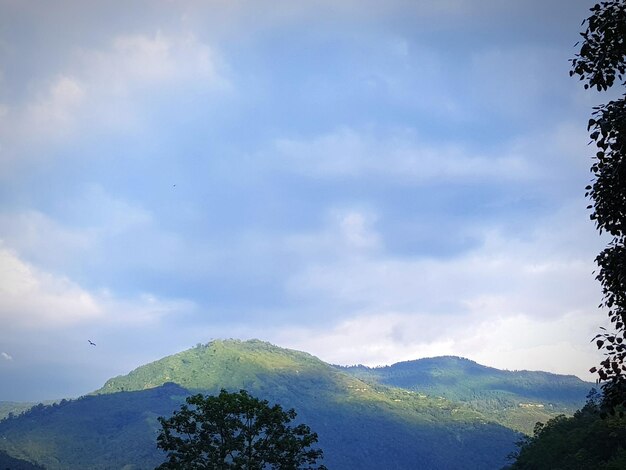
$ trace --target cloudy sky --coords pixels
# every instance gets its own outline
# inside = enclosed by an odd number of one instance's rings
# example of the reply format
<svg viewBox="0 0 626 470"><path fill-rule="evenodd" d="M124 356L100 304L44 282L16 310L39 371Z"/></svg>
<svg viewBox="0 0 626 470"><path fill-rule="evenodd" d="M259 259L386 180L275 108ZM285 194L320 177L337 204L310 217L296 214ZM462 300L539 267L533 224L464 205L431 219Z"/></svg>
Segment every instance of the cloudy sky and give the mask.
<svg viewBox="0 0 626 470"><path fill-rule="evenodd" d="M144 363L216 338L258 338L310 352L332 363L379 365L434 355L457 354L497 368L545 370L593 379L587 371L600 357L589 341L606 316L597 309L601 292L592 274L594 257L604 243L589 220L583 188L589 181L590 152L585 127L591 107L607 99L567 76L581 22L594 2L579 0L416 0L226 1L47 2L0 0L0 400L35 400L82 395Z"/></svg>

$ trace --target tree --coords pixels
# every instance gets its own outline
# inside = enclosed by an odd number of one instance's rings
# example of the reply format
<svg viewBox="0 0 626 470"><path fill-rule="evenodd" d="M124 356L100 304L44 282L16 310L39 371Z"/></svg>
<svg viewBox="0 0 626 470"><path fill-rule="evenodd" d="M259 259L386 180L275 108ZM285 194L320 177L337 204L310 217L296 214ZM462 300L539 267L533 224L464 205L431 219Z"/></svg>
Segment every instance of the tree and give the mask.
<svg viewBox="0 0 626 470"><path fill-rule="evenodd" d="M619 407L626 405L626 94L620 98L594 108L588 127L591 139L597 149L591 169L593 175L592 184L586 187L587 195L591 200L591 217L600 233L606 232L612 236L610 243L596 258L598 269L597 279L602 285L603 297L600 307L606 307L611 324L611 330L604 329L595 339L598 348L604 350L605 358L598 367L593 367L590 372L597 372L602 383L604 409L612 413ZM592 15L587 19L587 30L580 35L584 38L579 52L572 61L571 76L576 75L585 82L584 87L605 91L614 86L616 77L623 87L626 83L623 78L626 71L626 0L613 0L599 3L591 8Z"/></svg>
<svg viewBox="0 0 626 470"><path fill-rule="evenodd" d="M585 406L571 417L560 415L550 420L545 424L537 423L533 436L524 437L518 444L519 450L515 456L515 462L507 468L511 470L573 470L577 469L616 470L626 468L626 450L623 445L626 439L626 418L615 415L602 419L600 415L600 398L593 389Z"/></svg>
<svg viewBox="0 0 626 470"><path fill-rule="evenodd" d="M219 396L204 396L200 394L188 397L185 404L168 419L159 417L162 429L157 439L157 446L168 453L166 461L157 469L182 469L187 470L212 469L216 470L237 469L253 470L270 469L290 470L309 469L325 470L325 466L316 464L317 460L322 458L322 450L310 448L317 442L317 434L312 432L309 427L303 424L291 427L290 423L296 416L294 409L284 411L280 405L269 406L268 402L252 397L244 389L237 393L230 393L222 389Z"/></svg>

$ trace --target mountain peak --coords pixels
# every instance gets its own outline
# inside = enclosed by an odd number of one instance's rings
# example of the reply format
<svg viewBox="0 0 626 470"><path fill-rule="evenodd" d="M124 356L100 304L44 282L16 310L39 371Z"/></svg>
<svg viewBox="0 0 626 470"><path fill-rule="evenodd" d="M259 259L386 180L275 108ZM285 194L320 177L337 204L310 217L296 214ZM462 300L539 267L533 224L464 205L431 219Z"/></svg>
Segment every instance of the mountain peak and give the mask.
<svg viewBox="0 0 626 470"><path fill-rule="evenodd" d="M587 392L577 383L538 373L516 373L484 367L468 359L452 356L408 361L381 368L343 368L330 365L307 353L279 347L257 339L246 341L230 339L211 341L137 368L128 374L110 379L95 395L65 402L53 407L37 407L26 415L0 422L0 436L10 436L7 441L0 439L0 451L9 444L20 451L14 456L31 458L54 470L69 468L87 468L83 462L99 462L91 468L153 468L162 456L155 451L154 438L158 424L157 417L170 415L190 393L217 394L221 388L232 390L246 389L252 395L297 411L299 420L311 426L319 435L329 468L468 468L499 468L519 437L512 429L530 433L535 423L568 411L568 406L577 400L581 405ZM39 453L37 458L28 453L33 447ZM111 442L117 451L111 455ZM77 439L82 442L76 451Z"/></svg>
<svg viewBox="0 0 626 470"><path fill-rule="evenodd" d="M282 348L261 340L216 339L204 344L199 344L192 348L139 367L127 374L110 379L95 394L110 393L122 391L141 390L156 387L168 382L174 382L188 389L207 390L223 388L236 389L243 388L247 389L259 386L273 376L296 375L327 375L336 372L333 368L319 359L305 352Z"/></svg>

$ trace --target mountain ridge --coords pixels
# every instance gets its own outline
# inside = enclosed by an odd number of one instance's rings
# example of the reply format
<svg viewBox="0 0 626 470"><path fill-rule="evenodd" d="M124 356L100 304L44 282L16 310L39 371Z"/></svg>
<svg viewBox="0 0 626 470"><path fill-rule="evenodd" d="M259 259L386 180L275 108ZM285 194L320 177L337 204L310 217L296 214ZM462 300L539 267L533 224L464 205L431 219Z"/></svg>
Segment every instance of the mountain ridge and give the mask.
<svg viewBox="0 0 626 470"><path fill-rule="evenodd" d="M370 367L361 365L344 367L336 366L341 370L370 383L376 383L447 398L461 403L483 414L491 420L530 435L536 422L544 422L560 414L571 415L584 404L585 398L594 385L573 375L564 375L541 371L509 371L482 365L469 359L456 356L441 356L400 362L388 366Z"/></svg>
<svg viewBox="0 0 626 470"><path fill-rule="evenodd" d="M433 397L441 397L462 405L463 410L477 412L487 420L526 434L531 434L537 421L544 422L561 414L571 415L583 405L587 394L593 385L571 375L563 375L540 371L508 371L482 365L469 359L456 356L443 356L405 361L379 367L331 365L306 352L276 346L268 342L256 339L247 341L237 340L216 340L166 357L139 367L127 374L110 379L96 393L109 393L114 391L139 390L172 381L191 390L216 389L216 377L222 377L221 384L229 388L255 389L256 384L269 381L276 388L281 386L269 377L298 382L298 389L319 386L319 379L328 386L334 380L351 389L364 389L363 381L371 387L375 384L399 388ZM362 382L352 383L344 377L335 375L333 371L344 372ZM185 372L195 360L203 362L191 375ZM259 391L272 396L271 386ZM224 383L223 370L232 370ZM312 377L312 383L302 379L306 376ZM201 375L192 375L201 370ZM295 404L299 402L292 396ZM234 369L233 364L240 364ZM249 367L254 364L254 371Z"/></svg>
<svg viewBox="0 0 626 470"><path fill-rule="evenodd" d="M308 424L319 436L319 444L325 453L325 465L338 470L358 468L363 470L428 468L435 469L496 468L504 464L520 434L491 421L478 411L443 398L423 396L411 391L363 381L344 372L307 353L282 348L258 341L214 341L158 360L135 369L125 376L113 377L91 395L50 406L38 406L21 416L0 422L0 449L16 457L43 464L51 470L70 468L99 469L112 468L138 469L151 468L163 457L156 449L157 417L169 415L191 393L215 394L222 388L233 390L245 388L255 396L297 411L298 421Z"/></svg>
<svg viewBox="0 0 626 470"><path fill-rule="evenodd" d="M592 384L593 382L586 381L574 374L564 374L536 369L503 369L482 364L472 359L466 357L454 355L441 355L439 356L430 356L394 362L395 363L372 366L368 366L360 363L352 365L331 364L334 366L341 368L362 368L378 370L417 362L436 360L457 360L471 363L472 365L476 365L482 368L501 372L522 373L528 372L531 373L538 373L561 377L568 377L575 378L583 382Z"/></svg>

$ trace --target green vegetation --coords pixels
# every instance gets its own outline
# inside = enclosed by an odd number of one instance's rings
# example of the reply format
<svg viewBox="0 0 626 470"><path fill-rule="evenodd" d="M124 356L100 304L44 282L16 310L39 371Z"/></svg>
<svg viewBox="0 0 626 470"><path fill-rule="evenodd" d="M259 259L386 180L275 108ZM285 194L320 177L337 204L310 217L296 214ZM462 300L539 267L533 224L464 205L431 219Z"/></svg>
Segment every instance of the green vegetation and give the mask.
<svg viewBox="0 0 626 470"><path fill-rule="evenodd" d="M96 394L149 389L168 382L174 382L190 390L211 390L217 392L222 388L234 390L255 390L259 388L287 393L288 381L295 380L299 387L293 390L294 394L300 394L303 389L317 389L320 384L330 385L336 381L341 374L310 354L277 347L268 343L257 340L246 341L230 340L217 340L204 345L200 345L181 353L169 356L138 368L126 375L108 380L102 388L93 393Z"/></svg>
<svg viewBox="0 0 626 470"><path fill-rule="evenodd" d="M464 358L448 356L403 362L389 366L373 368L362 366L339 368L367 382L399 387L429 396L440 396L453 401L459 402L467 408L480 413L490 420L527 434L531 434L537 421L545 421L561 414L571 415L584 404L585 397L592 385L572 376L557 375L544 372L522 371L505 371L483 366Z"/></svg>
<svg viewBox="0 0 626 470"><path fill-rule="evenodd" d="M0 420L5 418L19 415L40 404L45 405L52 405L60 402L65 400L46 400L42 402L22 402L4 401L0 401Z"/></svg>
<svg viewBox="0 0 626 470"><path fill-rule="evenodd" d="M36 405L38 403L24 402L0 401L0 419L6 418L11 415L18 415L26 411Z"/></svg>
<svg viewBox="0 0 626 470"><path fill-rule="evenodd" d="M167 386L141 392L128 392L96 397L89 396L48 406L39 404L20 416L0 421L0 449L15 457L35 462L49 469L93 469L122 468L129 470L136 468L152 468L162 462L162 456L157 453L155 443L159 426L158 417L171 414L184 400L189 392L173 384Z"/></svg>
<svg viewBox="0 0 626 470"><path fill-rule="evenodd" d="M218 395L222 388L233 393L243 389L262 400L298 410L296 425L307 422L317 433L326 465L331 469L428 468L460 468L491 469L503 466L521 435L494 422L525 430L537 421L546 421L559 412L567 412L581 406L590 385L574 377L534 372L509 372L485 367L465 359L449 357L406 362L387 367L370 369L362 366L347 368L332 366L306 353L280 348L265 342L227 340L208 343L140 367L127 375L110 379L100 390L78 400L62 401L50 406L38 405L23 415L0 421L0 449L15 457L39 463L51 470L73 468L90 469L123 468L127 470L151 469L164 462L164 454L155 447L161 426L157 417L169 416L193 394Z"/></svg>
<svg viewBox="0 0 626 470"><path fill-rule="evenodd" d="M217 394L221 388L231 391L246 389L251 394L270 403L299 410L297 424L306 423L319 434L319 447L324 449L324 462L331 469L372 469L455 468L492 469L504 465L519 435L511 430L490 422L483 414L446 399L377 384L369 384L319 360L309 354L282 349L260 341L215 341L140 367L128 375L110 380L96 394L48 407L36 407L23 416L0 422L0 448L12 455L41 463L51 470L72 468L91 469L117 468L136 469L153 468L163 462L164 456L156 447L160 416L168 416L183 403L186 397L194 393Z"/></svg>
<svg viewBox="0 0 626 470"><path fill-rule="evenodd" d="M267 469L293 469L326 470L326 467L316 465L323 454L322 450L310 447L319 440L307 425L301 424L293 427L290 423L297 416L293 409L284 411L280 405L269 406L267 401L256 399L243 390L232 394L223 389L218 396L205 396L198 394L187 398L185 403L170 419L159 418L162 430L157 439L158 447L168 452L167 460L158 469L179 469L202 468L254 470Z"/></svg>
<svg viewBox="0 0 626 470"><path fill-rule="evenodd" d="M0 451L0 469L5 470L44 470L44 467L34 464L30 462L12 457L4 452Z"/></svg>
<svg viewBox="0 0 626 470"><path fill-rule="evenodd" d="M609 416L602 420L600 414L600 399L596 396L592 396L586 405L572 417L559 416L548 421L545 425L537 424L533 437L528 437L519 442L520 448L515 463L508 468L512 470L580 470L594 469L601 470L621 470L626 468L626 419L617 415Z"/></svg>

